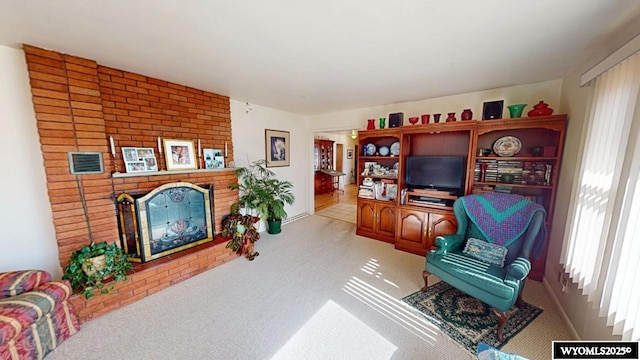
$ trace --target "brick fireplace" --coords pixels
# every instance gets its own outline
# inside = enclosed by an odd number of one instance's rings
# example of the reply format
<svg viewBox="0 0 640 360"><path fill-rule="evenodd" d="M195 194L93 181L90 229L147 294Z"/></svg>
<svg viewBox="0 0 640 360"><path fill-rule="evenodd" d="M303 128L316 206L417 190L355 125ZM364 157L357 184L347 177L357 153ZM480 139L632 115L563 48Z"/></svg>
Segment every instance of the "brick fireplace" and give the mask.
<svg viewBox="0 0 640 360"><path fill-rule="evenodd" d="M233 158L229 97L224 96L137 74L100 65L95 61L32 46L24 45L48 188L61 267L67 264L73 251L89 242L89 228L86 224L80 199L80 187L85 196L91 233L95 241L118 241L119 237L116 215L115 197L124 192L145 193L164 184L174 182L187 182L213 189L214 227L219 232L222 216L228 213L230 205L237 199L238 194L227 187L238 179L232 169L209 171L162 172L140 176L112 176L114 168L109 147L109 136L113 137L116 148L115 162L120 170L125 169L120 148L125 147L142 147L157 148L157 137L200 141L203 148L228 149L227 161ZM170 256L138 266L129 283L118 286L112 295L94 297L89 301L73 300L81 319L89 319L136 300L236 257L224 247L224 240L218 240L187 250L179 256ZM70 174L67 153L77 151L101 152L104 160L105 173L75 176ZM156 151L159 168L166 169L164 158Z"/></svg>

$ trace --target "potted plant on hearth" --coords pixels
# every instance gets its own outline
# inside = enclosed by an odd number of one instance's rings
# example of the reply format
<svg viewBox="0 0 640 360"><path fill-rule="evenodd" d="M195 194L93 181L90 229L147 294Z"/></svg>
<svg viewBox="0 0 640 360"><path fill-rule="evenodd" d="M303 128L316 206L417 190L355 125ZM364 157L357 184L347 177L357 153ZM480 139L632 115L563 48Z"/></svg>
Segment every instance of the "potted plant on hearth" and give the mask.
<svg viewBox="0 0 640 360"><path fill-rule="evenodd" d="M132 264L127 260L127 256L114 242L110 244L106 242L95 243L92 233L85 200L83 190L79 182L78 175L76 175L76 182L88 232L90 243L74 251L71 255L70 262L65 266L64 270L63 279L68 280L75 291L82 291L83 295L88 299L94 295L96 291L103 294L109 293L114 287L116 282L126 280L128 277L127 272L133 268Z"/></svg>
<svg viewBox="0 0 640 360"><path fill-rule="evenodd" d="M127 271L132 269L132 264L128 261L125 253L114 243L101 242L97 243L92 241L89 245L84 246L72 253L71 259L64 269L63 279L69 280L74 290L79 291L88 299L94 295L96 291L103 294L109 293L114 287L116 282L128 279Z"/></svg>

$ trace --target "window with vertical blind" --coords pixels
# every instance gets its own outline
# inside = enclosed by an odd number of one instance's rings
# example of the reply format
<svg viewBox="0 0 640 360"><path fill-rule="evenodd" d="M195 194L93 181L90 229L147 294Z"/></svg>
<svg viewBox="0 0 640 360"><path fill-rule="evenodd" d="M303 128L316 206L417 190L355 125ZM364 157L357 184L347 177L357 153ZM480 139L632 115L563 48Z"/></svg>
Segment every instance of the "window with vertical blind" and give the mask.
<svg viewBox="0 0 640 360"><path fill-rule="evenodd" d="M594 90L588 110L587 129L582 160L576 174L563 246L561 261L572 279L607 320L607 324L613 327L613 334L622 336L622 340L638 340L640 336L640 265L640 184L638 180L640 165L638 129L640 125L637 109L640 84L640 54L635 54L610 69L595 79Z"/></svg>

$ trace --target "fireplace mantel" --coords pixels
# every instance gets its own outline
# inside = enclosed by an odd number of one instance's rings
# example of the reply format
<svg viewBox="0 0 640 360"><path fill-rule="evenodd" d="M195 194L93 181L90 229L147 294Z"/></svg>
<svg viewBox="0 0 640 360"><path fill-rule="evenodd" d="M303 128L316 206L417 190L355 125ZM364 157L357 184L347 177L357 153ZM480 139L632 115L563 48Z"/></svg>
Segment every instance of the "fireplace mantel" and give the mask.
<svg viewBox="0 0 640 360"><path fill-rule="evenodd" d="M205 169L183 170L174 170L168 171L164 170L160 171L138 172L132 173L112 173L112 177L115 178L144 177L142 176L156 176L178 174L203 173L233 171L237 170L237 168L221 168L217 169Z"/></svg>

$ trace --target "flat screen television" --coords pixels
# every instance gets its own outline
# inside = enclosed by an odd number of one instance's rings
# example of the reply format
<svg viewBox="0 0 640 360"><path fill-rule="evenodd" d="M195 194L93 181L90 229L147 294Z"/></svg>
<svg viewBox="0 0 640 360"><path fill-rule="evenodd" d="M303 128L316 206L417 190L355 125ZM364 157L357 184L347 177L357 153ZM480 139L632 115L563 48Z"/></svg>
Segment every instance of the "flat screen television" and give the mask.
<svg viewBox="0 0 640 360"><path fill-rule="evenodd" d="M465 178L465 156L407 156L405 163L405 182L409 188L418 189L433 189L452 192L450 193L462 193L463 186Z"/></svg>

